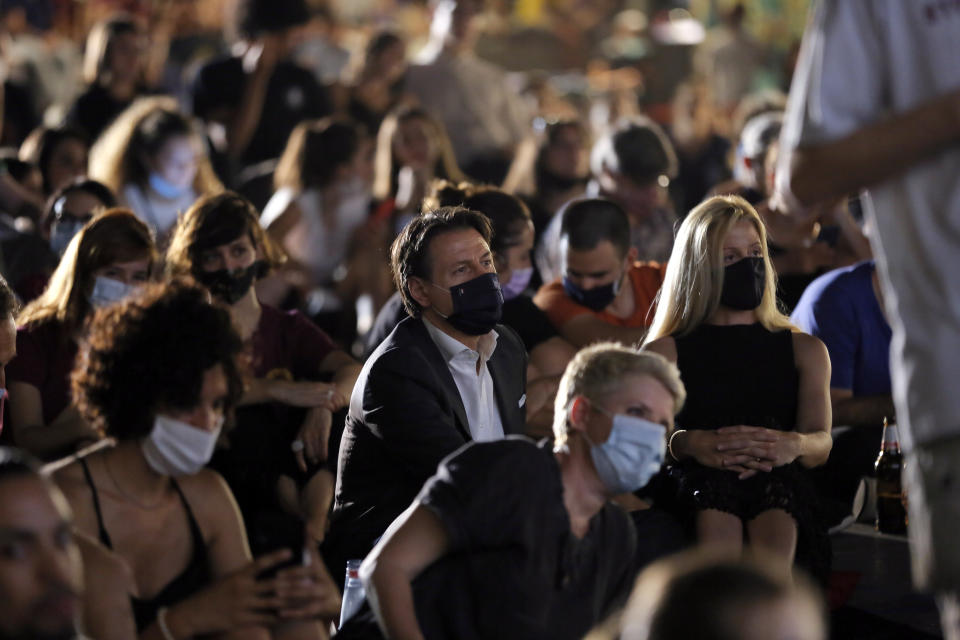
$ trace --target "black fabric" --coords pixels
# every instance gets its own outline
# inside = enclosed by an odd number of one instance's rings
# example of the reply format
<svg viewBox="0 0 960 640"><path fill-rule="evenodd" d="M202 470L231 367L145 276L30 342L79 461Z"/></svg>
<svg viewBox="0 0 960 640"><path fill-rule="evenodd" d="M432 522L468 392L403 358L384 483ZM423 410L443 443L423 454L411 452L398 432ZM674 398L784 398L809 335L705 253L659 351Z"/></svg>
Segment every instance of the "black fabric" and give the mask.
<svg viewBox="0 0 960 640"><path fill-rule="evenodd" d="M541 343L558 335L555 329L544 312L534 304L532 298L526 295L521 295L504 302L502 312L502 323L517 332L528 353ZM371 354L376 348L404 318L408 317L399 292L395 292L382 307L376 318L373 326L365 338L366 354Z"/></svg>
<svg viewBox="0 0 960 640"><path fill-rule="evenodd" d="M92 84L76 98L66 117L66 123L83 131L92 143L119 114L131 104L132 100L117 100L111 96L109 92L99 84Z"/></svg>
<svg viewBox="0 0 960 640"><path fill-rule="evenodd" d="M155 595L151 599L130 597L138 632L144 631L155 619L160 608L172 606L192 595L210 583L212 577L210 572L207 549L201 532L189 504L175 479L171 477L171 482L185 509L190 530L193 549L193 554L188 566ZM103 521L98 492L85 460L80 458L81 467L91 491L97 520L99 540L109 549L113 550L112 543Z"/></svg>
<svg viewBox="0 0 960 640"><path fill-rule="evenodd" d="M722 326L704 324L685 336L676 337L677 364L688 393L684 407L676 419L677 430L715 429L726 426L745 425L787 431L795 430L799 377L794 358L792 333L787 330L772 332L757 324ZM798 561L821 578L829 562L829 548L807 471L797 462L740 481L736 472L705 467L689 459L671 467L669 474L676 488L680 508L689 516L699 510L716 509L736 515L746 522L769 509L783 509L798 522Z"/></svg>
<svg viewBox="0 0 960 640"><path fill-rule="evenodd" d="M375 541L398 515L410 505L426 480L432 476L441 460L471 439L465 411L454 380L442 355L430 337L421 319L407 318L401 322L366 362L356 384L340 447L335 498L330 531L324 543L324 553L335 579L343 580L345 560L364 557ZM523 434L525 427L524 393L526 382L526 354L518 337L507 326L497 325L498 344L488 363L502 424L506 434Z"/></svg>
<svg viewBox="0 0 960 640"><path fill-rule="evenodd" d="M495 442L469 444L444 460L418 497L418 501L441 519L449 538L449 552L413 582L417 618L425 638L469 640L483 638L580 638L625 600L636 576L634 556L638 540L629 516L609 501L591 520L588 532L581 540L572 535L564 502L560 468L546 441L539 446L524 437L517 437ZM353 626L367 626L367 636L346 631L345 637L374 637L363 614Z"/></svg>
<svg viewBox="0 0 960 640"><path fill-rule="evenodd" d="M294 127L303 120L322 117L332 112L332 104L327 91L317 81L312 73L289 61L282 61L277 64L269 81L260 119L248 146L241 155L241 165L246 166L280 156ZM193 111L200 119L209 120L220 109L231 115L241 104L247 76L243 72L241 57L226 57L211 61L202 67L195 78L192 89Z"/></svg>
<svg viewBox="0 0 960 640"><path fill-rule="evenodd" d="M545 313L535 305L531 297L523 294L505 302L503 309L503 323L515 330L523 342L528 353L542 343L558 335L556 330Z"/></svg>

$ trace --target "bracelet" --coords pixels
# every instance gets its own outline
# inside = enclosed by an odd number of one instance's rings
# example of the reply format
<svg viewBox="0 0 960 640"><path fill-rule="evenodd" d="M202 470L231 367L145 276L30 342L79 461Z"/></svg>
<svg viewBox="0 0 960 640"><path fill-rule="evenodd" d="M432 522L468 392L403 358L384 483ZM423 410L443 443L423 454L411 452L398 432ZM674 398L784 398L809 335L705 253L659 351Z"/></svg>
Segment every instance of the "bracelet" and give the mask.
<svg viewBox="0 0 960 640"><path fill-rule="evenodd" d="M674 431L670 438L668 442L667 448L670 455L674 460L679 461L679 457L675 454L673 448L673 444L675 437L682 433L686 433L686 430L681 429Z"/></svg>
<svg viewBox="0 0 960 640"><path fill-rule="evenodd" d="M156 621L162 635L165 640L176 640L175 636L171 632L167 624L166 618L168 611L168 607L161 607L158 611Z"/></svg>

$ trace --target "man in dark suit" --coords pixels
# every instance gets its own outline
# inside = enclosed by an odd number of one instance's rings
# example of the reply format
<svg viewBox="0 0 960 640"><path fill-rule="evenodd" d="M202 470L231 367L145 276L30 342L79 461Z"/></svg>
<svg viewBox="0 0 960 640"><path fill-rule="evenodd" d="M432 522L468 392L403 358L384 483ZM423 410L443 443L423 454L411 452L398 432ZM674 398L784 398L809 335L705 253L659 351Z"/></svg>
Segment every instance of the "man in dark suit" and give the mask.
<svg viewBox="0 0 960 640"><path fill-rule="evenodd" d="M498 323L503 300L490 249L491 225L485 215L460 207L444 207L414 219L393 243L391 257L394 278L410 317L403 320L367 360L354 388L340 449L334 508L324 552L333 574L342 581L345 559L363 558L390 523L412 503L425 481L435 473L440 460L467 442L497 439L524 432L526 355L522 342L512 329Z"/></svg>

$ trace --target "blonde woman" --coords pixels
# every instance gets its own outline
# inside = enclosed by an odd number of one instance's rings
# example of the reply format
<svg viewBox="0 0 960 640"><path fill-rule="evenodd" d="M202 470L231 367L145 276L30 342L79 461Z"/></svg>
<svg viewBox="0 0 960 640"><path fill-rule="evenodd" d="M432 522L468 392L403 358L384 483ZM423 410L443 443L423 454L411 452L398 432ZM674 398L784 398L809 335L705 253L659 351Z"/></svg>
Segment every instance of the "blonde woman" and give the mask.
<svg viewBox="0 0 960 640"><path fill-rule="evenodd" d="M676 463L680 504L692 517L700 543L740 551L746 539L792 564L797 549L798 527L813 540L817 538L801 468L824 464L831 450L829 389L830 365L826 347L816 338L798 331L777 308L775 274L768 255L765 228L757 213L742 197L721 196L707 199L690 212L678 232L645 348L660 353L677 364L688 390L687 404L677 418L678 430L670 440L670 452Z"/></svg>
<svg viewBox="0 0 960 640"><path fill-rule="evenodd" d="M431 183L436 178L447 180L455 184L464 181L466 177L457 165L449 139L444 126L420 107L403 107L393 111L386 116L378 132L374 164L373 197L382 204L379 211L391 213L392 222L392 234L398 233L410 218L419 213L421 201L429 194Z"/></svg>
<svg viewBox="0 0 960 640"><path fill-rule="evenodd" d="M181 112L172 98L152 97L138 100L120 115L95 144L90 155L90 175L110 187L120 198L122 204L131 208L156 234L159 246L163 246L179 215L188 209L199 196L219 193L223 188L213 171L202 139L190 118Z"/></svg>

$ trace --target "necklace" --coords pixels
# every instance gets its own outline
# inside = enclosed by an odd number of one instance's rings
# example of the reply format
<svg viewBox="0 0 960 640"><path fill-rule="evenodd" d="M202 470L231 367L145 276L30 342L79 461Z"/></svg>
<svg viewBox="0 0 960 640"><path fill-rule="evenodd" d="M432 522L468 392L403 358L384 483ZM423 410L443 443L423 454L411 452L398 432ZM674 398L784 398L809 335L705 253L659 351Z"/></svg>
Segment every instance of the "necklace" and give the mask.
<svg viewBox="0 0 960 640"><path fill-rule="evenodd" d="M127 500L139 508L145 510L155 510L163 505L164 499L162 498L154 503L145 503L143 502L123 488L114 475L110 466L108 456L104 456L103 461L108 476L119 493Z"/></svg>

